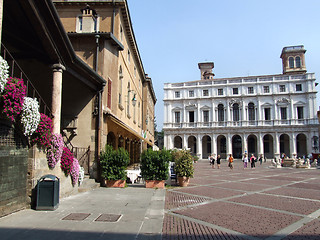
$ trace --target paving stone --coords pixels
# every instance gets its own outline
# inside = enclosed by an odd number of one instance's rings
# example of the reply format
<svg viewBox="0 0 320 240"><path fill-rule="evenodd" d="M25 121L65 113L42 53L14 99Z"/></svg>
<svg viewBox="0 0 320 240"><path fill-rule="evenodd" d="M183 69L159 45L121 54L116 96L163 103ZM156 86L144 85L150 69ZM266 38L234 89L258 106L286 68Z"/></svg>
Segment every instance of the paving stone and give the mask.
<svg viewBox="0 0 320 240"><path fill-rule="evenodd" d="M212 186L198 186L200 187L187 188L183 188L175 190L178 192L182 192L192 194L199 196L203 196L208 197L215 199L219 199L234 196L239 195L245 193L242 191L237 191L229 189L224 189Z"/></svg>
<svg viewBox="0 0 320 240"><path fill-rule="evenodd" d="M296 199L279 196L274 196L262 194L253 194L251 195L235 198L229 201L247 204L252 205L260 206L268 208L282 210L294 213L297 213L307 215L312 213L319 209L320 209L320 202L316 202L312 201Z"/></svg>
<svg viewBox="0 0 320 240"><path fill-rule="evenodd" d="M320 238L320 219L316 219L306 224L300 228L283 239L284 240L319 240Z"/></svg>
<svg viewBox="0 0 320 240"><path fill-rule="evenodd" d="M270 236L293 223L303 218L301 217L278 212L247 206L243 206L225 202L216 202L196 207L175 211L175 213L197 219L235 231L248 235L256 237L263 237Z"/></svg>

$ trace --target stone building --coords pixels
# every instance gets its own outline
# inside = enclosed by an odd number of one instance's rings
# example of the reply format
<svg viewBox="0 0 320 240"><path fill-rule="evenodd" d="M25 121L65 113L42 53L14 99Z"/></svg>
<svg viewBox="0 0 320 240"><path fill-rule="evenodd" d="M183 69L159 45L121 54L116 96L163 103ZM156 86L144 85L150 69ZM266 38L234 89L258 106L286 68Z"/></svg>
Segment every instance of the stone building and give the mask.
<svg viewBox="0 0 320 240"><path fill-rule="evenodd" d="M131 162L137 161L141 151L154 143L153 134L154 105L156 101L151 79L145 74L133 32L128 7L125 1L96 1L95 10L82 1L69 1L70 9L61 12L61 20L57 10L66 7L61 1L55 5L51 0L3 0L3 21L1 25L1 56L9 62L10 76L23 79L27 87L27 96L38 99L41 112L53 118L54 132L63 134L65 143L85 169L86 174L99 181L99 154L107 142L112 144L116 147L123 146L130 152ZM24 136L19 125L9 121L0 114L0 217L26 207L30 207L35 197L34 192L39 178L47 174L52 174L60 178L60 197L64 197L78 192L78 185L72 186L70 176L66 177L59 164L53 169L49 170L45 150L29 144L28 138ZM65 20L62 16L74 17L74 25ZM93 30L89 29L93 26L99 27L104 32ZM90 182L95 183L94 179L85 178ZM112 31L111 25L117 30Z"/></svg>
<svg viewBox="0 0 320 240"><path fill-rule="evenodd" d="M283 152L288 156L301 156L319 151L319 138L316 101L315 73L307 73L305 61L305 51L304 46L283 47L281 55L283 70L283 74L216 79L212 71L214 67L214 62L199 63L201 80L189 82L173 83L165 83L164 88L164 107L165 111L164 124L164 139L166 148L190 148L192 152L202 158L207 158L210 153L220 154L224 159L229 154L233 154L237 158L241 158L242 154L246 152L256 156L262 154L267 158L278 158Z"/></svg>
<svg viewBox="0 0 320 240"><path fill-rule="evenodd" d="M55 0L54 3L64 27L75 51L77 55L100 75L107 83L103 90L98 93L92 103L95 107L95 113L100 121L98 124L98 149L103 149L106 143L111 144L116 148L123 147L129 152L132 162L137 162L142 150L154 145L154 132L153 123L156 98L153 88L152 81L145 73L134 34L126 0L109 1L111 0L97 1L73 1ZM72 141L78 146L85 146L91 144L90 139L75 136ZM83 128L78 120L78 133ZM91 142L95 140L92 133ZM85 119L83 125L87 124ZM69 132L67 136L72 136ZM86 114L91 115L90 111Z"/></svg>

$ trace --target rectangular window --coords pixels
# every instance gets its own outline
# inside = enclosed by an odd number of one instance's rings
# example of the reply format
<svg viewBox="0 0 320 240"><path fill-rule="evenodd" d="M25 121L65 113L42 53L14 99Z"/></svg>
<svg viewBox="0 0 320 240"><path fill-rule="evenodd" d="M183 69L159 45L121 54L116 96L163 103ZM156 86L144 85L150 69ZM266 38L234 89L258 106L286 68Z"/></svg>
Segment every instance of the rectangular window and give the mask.
<svg viewBox="0 0 320 240"><path fill-rule="evenodd" d="M281 85L279 86L280 92L285 92L286 90L285 85Z"/></svg>
<svg viewBox="0 0 320 240"><path fill-rule="evenodd" d="M189 92L189 97L194 97L194 92L195 91L191 90Z"/></svg>
<svg viewBox="0 0 320 240"><path fill-rule="evenodd" d="M270 91L269 86L263 86L264 93L269 93Z"/></svg>
<svg viewBox="0 0 320 240"><path fill-rule="evenodd" d="M238 88L233 88L233 95L237 95L238 93Z"/></svg>
<svg viewBox="0 0 320 240"><path fill-rule="evenodd" d="M209 112L210 111L206 110L204 111L203 112L203 121L205 122L209 122Z"/></svg>
<svg viewBox="0 0 320 240"><path fill-rule="evenodd" d="M269 108L264 108L264 120L269 121L271 120L271 109Z"/></svg>
<svg viewBox="0 0 320 240"><path fill-rule="evenodd" d="M280 110L281 120L287 120L287 108L285 107L281 107Z"/></svg>
<svg viewBox="0 0 320 240"><path fill-rule="evenodd" d="M108 80L108 88L107 103L107 107L111 109L111 92L112 94L111 89L112 82L109 78Z"/></svg>
<svg viewBox="0 0 320 240"><path fill-rule="evenodd" d="M302 91L302 85L300 84L296 84L296 91Z"/></svg>
<svg viewBox="0 0 320 240"><path fill-rule="evenodd" d="M253 87L248 87L248 94L253 94L254 92L254 91Z"/></svg>
<svg viewBox="0 0 320 240"><path fill-rule="evenodd" d="M221 96L223 95L223 89L218 89L218 95Z"/></svg>
<svg viewBox="0 0 320 240"><path fill-rule="evenodd" d="M203 90L203 96L209 96L209 91L207 90Z"/></svg>
<svg viewBox="0 0 320 240"><path fill-rule="evenodd" d="M175 98L180 98L180 91L176 91L175 94Z"/></svg>
<svg viewBox="0 0 320 240"><path fill-rule="evenodd" d="M180 123L180 112L175 112L175 123Z"/></svg>
<svg viewBox="0 0 320 240"><path fill-rule="evenodd" d="M298 107L297 108L297 115L298 119L304 119L303 108L302 106Z"/></svg>
<svg viewBox="0 0 320 240"><path fill-rule="evenodd" d="M191 123L192 122L193 123L195 119L194 118L194 111L190 111L189 114L189 122Z"/></svg>

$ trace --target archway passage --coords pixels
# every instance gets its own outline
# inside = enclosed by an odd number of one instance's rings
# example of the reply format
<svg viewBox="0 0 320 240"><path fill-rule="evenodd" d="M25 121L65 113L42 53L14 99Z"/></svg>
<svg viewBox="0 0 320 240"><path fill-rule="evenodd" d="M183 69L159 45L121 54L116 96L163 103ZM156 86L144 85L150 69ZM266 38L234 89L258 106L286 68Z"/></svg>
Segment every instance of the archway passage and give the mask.
<svg viewBox="0 0 320 240"><path fill-rule="evenodd" d="M202 138L202 157L203 159L207 159L210 154L212 153L211 146L211 137L207 135Z"/></svg>
<svg viewBox="0 0 320 240"><path fill-rule="evenodd" d="M240 158L241 160L242 156L242 140L240 136L238 135L236 135L232 137L232 154L234 158Z"/></svg>
<svg viewBox="0 0 320 240"><path fill-rule="evenodd" d="M111 145L115 150L116 148L116 138L114 133L113 132L109 132L107 136L107 145Z"/></svg>
<svg viewBox="0 0 320 240"><path fill-rule="evenodd" d="M196 155L197 151L196 137L192 136L191 135L188 139L188 147L193 155Z"/></svg>
<svg viewBox="0 0 320 240"><path fill-rule="evenodd" d="M250 158L251 154L254 154L256 158L258 156L257 149L257 137L254 135L249 135L247 139L248 151L248 155Z"/></svg>
<svg viewBox="0 0 320 240"><path fill-rule="evenodd" d="M280 137L280 152L282 156L283 153L286 154L289 158L290 154L290 139L288 135L286 134L282 134Z"/></svg>
<svg viewBox="0 0 320 240"><path fill-rule="evenodd" d="M274 157L273 143L273 139L272 135L268 134L266 134L263 138L263 147L264 157L265 157L269 159L273 159Z"/></svg>
<svg viewBox="0 0 320 240"><path fill-rule="evenodd" d="M179 136L175 136L174 139L174 148L181 149L182 149L182 138Z"/></svg>
<svg viewBox="0 0 320 240"><path fill-rule="evenodd" d="M222 135L220 135L219 137L218 135L217 142L217 155L220 155L222 159L226 159L227 155L226 157L226 137Z"/></svg>
<svg viewBox="0 0 320 240"><path fill-rule="evenodd" d="M307 150L307 142L305 134L301 133L297 135L296 140L297 156L300 157L306 156L308 155Z"/></svg>

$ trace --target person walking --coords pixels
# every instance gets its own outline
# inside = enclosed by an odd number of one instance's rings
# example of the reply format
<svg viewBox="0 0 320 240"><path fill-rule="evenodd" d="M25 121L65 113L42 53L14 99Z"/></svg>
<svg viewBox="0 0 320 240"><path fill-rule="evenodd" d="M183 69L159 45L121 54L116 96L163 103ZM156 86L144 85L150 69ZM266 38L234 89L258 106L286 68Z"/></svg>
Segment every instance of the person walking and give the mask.
<svg viewBox="0 0 320 240"><path fill-rule="evenodd" d="M215 169L215 156L213 153L211 156L211 160L212 168Z"/></svg>
<svg viewBox="0 0 320 240"><path fill-rule="evenodd" d="M255 168L255 164L256 158L253 153L250 158L251 168Z"/></svg>
<svg viewBox="0 0 320 240"><path fill-rule="evenodd" d="M260 165L262 165L263 157L262 153L259 158Z"/></svg>
<svg viewBox="0 0 320 240"><path fill-rule="evenodd" d="M243 158L244 168L245 170L247 167L248 163L248 159L247 154L244 154Z"/></svg>
<svg viewBox="0 0 320 240"><path fill-rule="evenodd" d="M221 156L219 154L217 157L217 168L220 169L221 160Z"/></svg>
<svg viewBox="0 0 320 240"><path fill-rule="evenodd" d="M234 161L232 154L230 154L229 157L229 166L232 171L233 169L233 159Z"/></svg>

